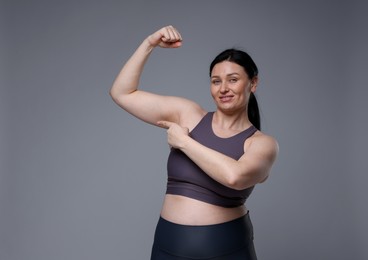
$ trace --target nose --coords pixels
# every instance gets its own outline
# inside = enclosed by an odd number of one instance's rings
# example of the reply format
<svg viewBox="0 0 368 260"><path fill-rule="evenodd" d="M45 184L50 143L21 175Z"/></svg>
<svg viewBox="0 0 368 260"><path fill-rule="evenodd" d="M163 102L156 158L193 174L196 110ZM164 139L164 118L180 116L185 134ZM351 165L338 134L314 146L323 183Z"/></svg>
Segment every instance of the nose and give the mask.
<svg viewBox="0 0 368 260"><path fill-rule="evenodd" d="M225 82L221 84L220 88L220 92L222 93L226 93L228 90L227 84Z"/></svg>

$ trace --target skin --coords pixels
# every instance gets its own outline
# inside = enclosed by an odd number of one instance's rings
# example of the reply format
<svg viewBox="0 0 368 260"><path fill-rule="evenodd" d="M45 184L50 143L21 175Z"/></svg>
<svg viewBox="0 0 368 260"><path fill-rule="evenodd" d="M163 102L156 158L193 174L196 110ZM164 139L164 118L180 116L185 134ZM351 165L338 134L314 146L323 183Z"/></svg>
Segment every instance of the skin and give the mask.
<svg viewBox="0 0 368 260"><path fill-rule="evenodd" d="M158 95L138 89L139 81L144 66L150 54L155 47L168 48L179 48L182 44L182 38L179 32L172 26L166 26L146 38L123 67L116 79L110 91L110 95L119 106L139 119L151 124L167 129L167 136L169 145L183 152L201 168L204 172L217 181L228 187L241 190L265 181L268 176L278 152L278 145L275 139L258 131L244 142L244 154L239 160L235 160L214 150L207 148L191 138L188 133L194 128L207 112L199 105L192 101L178 97ZM258 81L257 77L250 79L242 67L229 61L225 61L215 65L211 74L211 94L217 108L214 114L212 125L214 133L220 137L230 137L248 128L251 124L247 116L247 106L250 94L256 91ZM244 206L233 208L224 208L182 196L166 194L160 216L170 221L181 224L196 225L216 224L234 219L243 215L248 211Z"/></svg>

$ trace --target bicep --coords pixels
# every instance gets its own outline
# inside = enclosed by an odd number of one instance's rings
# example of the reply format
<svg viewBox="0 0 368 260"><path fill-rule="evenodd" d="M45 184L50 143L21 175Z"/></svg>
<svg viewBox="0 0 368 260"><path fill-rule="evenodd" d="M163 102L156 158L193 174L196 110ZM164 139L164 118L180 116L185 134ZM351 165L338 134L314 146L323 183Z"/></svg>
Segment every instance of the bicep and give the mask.
<svg viewBox="0 0 368 260"><path fill-rule="evenodd" d="M246 150L246 151L243 155L239 160L242 170L241 174L244 182L248 183L250 182L254 184L260 183L265 181L268 177L269 173L276 158L278 153L278 145L275 139L271 138L273 137L266 136L255 138Z"/></svg>
<svg viewBox="0 0 368 260"><path fill-rule="evenodd" d="M141 120L151 124L156 125L157 121L163 120L172 122L179 123L181 115L186 111L191 109L195 109L199 106L195 103L189 100L183 98L171 96L165 96L143 91L137 89L135 92L119 97L114 100L118 105L129 113Z"/></svg>

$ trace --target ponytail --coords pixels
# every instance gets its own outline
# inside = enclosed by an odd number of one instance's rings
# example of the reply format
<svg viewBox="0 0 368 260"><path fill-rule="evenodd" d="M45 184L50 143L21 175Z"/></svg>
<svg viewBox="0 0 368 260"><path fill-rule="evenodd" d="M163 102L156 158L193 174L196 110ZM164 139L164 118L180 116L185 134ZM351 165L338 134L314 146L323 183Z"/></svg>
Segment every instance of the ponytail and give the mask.
<svg viewBox="0 0 368 260"><path fill-rule="evenodd" d="M253 92L251 92L250 95L248 105L248 117L251 123L259 130L261 130L261 122L259 110L258 103L255 96Z"/></svg>

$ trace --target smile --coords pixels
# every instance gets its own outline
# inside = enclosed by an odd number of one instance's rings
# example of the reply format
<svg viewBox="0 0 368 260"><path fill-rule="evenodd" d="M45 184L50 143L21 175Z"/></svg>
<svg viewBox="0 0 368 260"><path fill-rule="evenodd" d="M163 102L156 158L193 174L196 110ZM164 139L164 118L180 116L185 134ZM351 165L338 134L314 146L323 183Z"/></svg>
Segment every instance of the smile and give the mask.
<svg viewBox="0 0 368 260"><path fill-rule="evenodd" d="M222 102L227 102L232 100L233 96L221 96L220 99Z"/></svg>

